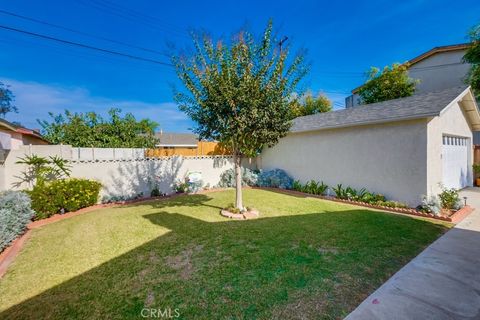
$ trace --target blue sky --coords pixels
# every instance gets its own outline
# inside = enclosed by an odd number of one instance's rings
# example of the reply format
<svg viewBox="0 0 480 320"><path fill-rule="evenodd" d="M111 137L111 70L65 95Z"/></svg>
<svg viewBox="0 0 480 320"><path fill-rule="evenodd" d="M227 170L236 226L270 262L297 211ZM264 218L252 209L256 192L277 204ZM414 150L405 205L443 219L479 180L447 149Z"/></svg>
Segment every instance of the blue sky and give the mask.
<svg viewBox="0 0 480 320"><path fill-rule="evenodd" d="M101 0L39 1L16 0L0 3L0 9L94 35L95 38L0 14L0 25L8 26L148 58L168 62L168 58L162 55L170 42L180 48L190 45L188 30L207 30L215 37L228 36L246 26L256 34L261 32L269 18L273 19L279 35L286 35L294 48L308 49L308 58L313 64L305 84L314 92L323 92L333 100L336 108L341 108L349 91L364 81L364 72L371 66L381 66L395 62L404 62L436 46L466 42L466 33L470 27L480 22L480 1L312 1L148 1L144 0L128 1ZM7 115L7 119L16 121L33 128L39 127L35 119L48 119L48 112L58 113L65 109L76 111L96 111L102 113L112 107L118 107L140 118L148 117L158 122L164 131L186 132L193 124L174 104L170 84L179 84L172 68L67 46L0 29L0 81L12 87L20 113ZM97 37L119 41L158 52L146 51L102 40Z"/></svg>

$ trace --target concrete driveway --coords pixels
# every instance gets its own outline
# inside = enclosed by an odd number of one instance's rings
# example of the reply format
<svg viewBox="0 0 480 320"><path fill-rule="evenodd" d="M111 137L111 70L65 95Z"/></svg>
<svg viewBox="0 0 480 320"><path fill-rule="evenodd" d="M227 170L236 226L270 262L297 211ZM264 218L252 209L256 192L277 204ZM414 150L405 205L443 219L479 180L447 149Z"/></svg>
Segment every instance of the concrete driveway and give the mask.
<svg viewBox="0 0 480 320"><path fill-rule="evenodd" d="M476 209L473 213L433 243L419 255L406 265L371 295L350 314L346 318L347 320L400 319L433 319L437 320L450 319L480 319L480 188L469 188L462 191L460 195L468 197L467 203Z"/></svg>

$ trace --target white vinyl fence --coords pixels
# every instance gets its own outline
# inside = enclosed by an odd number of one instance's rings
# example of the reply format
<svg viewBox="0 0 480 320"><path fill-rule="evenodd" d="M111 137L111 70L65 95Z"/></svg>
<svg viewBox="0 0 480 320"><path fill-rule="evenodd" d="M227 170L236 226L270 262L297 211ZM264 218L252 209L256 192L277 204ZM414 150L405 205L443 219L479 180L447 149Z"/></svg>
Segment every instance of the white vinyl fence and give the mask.
<svg viewBox="0 0 480 320"><path fill-rule="evenodd" d="M136 160L145 159L145 149L139 148L71 148L71 161L106 161L129 160Z"/></svg>

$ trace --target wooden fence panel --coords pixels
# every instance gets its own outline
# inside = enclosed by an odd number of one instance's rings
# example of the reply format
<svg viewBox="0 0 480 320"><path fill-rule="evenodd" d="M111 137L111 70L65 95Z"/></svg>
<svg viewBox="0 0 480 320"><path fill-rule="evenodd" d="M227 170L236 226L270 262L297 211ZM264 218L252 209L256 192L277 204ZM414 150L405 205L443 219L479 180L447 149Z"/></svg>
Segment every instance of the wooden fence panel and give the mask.
<svg viewBox="0 0 480 320"><path fill-rule="evenodd" d="M193 156L230 155L231 153L229 150L223 147L217 142L199 141L197 147L198 148L164 148L148 149L145 151L146 157L152 158L173 156L177 155L182 156Z"/></svg>

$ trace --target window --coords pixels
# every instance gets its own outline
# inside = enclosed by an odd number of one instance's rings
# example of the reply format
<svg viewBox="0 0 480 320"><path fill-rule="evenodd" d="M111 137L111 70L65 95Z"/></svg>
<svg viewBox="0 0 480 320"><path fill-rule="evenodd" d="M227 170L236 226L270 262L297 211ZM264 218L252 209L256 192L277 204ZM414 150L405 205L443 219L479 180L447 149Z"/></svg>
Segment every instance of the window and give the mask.
<svg viewBox="0 0 480 320"><path fill-rule="evenodd" d="M468 144L468 138L443 135L442 137L442 141L443 145L462 146L467 146Z"/></svg>

